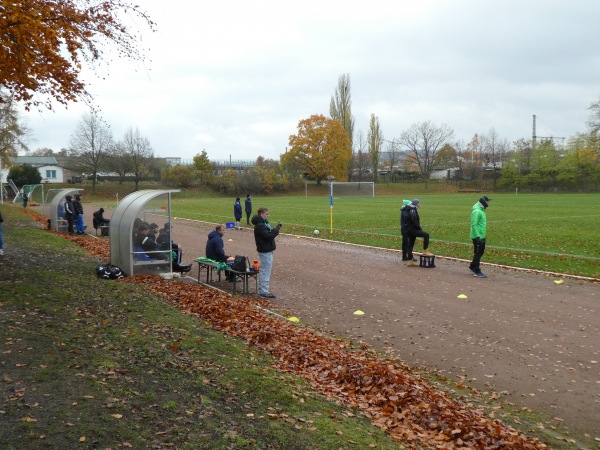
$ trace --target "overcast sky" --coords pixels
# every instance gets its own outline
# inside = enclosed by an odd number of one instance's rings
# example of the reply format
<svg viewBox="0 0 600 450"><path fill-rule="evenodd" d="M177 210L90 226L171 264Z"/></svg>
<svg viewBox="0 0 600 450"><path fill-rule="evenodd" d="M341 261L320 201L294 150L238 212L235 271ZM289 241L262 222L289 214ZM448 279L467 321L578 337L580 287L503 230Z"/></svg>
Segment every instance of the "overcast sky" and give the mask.
<svg viewBox="0 0 600 450"><path fill-rule="evenodd" d="M367 135L371 113L378 117L385 140L393 140L414 123L428 120L454 128L455 139L468 143L475 133L486 134L493 128L502 140L532 139L532 116L537 115L537 136L569 137L586 130L590 104L600 99L600 0L399 0L381 1L328 0L296 2L231 0L226 2L145 0L140 2L157 24L157 33L144 32L143 48L147 48L145 65L119 60L100 70L99 79L86 72L89 88L118 141L131 126L149 139L156 156L176 156L189 160L205 148L211 160L254 160L259 156L278 160L300 120L315 114L329 115L329 104L341 74L350 74L355 131ZM86 108L74 103L66 110L57 103L56 112L34 111L23 115L33 132L32 150L46 146L56 151L69 146L70 137Z"/></svg>

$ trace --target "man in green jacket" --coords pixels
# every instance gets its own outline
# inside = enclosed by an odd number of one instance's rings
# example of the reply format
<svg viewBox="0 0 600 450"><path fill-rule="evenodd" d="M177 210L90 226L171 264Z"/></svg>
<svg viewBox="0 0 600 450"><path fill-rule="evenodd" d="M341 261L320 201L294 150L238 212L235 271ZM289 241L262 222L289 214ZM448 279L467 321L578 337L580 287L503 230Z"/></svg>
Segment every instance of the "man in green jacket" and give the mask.
<svg viewBox="0 0 600 450"><path fill-rule="evenodd" d="M488 203L492 200L486 196L482 196L472 209L471 218L470 237L472 240L474 248L474 254L473 259L468 268L473 272L475 277L482 278L487 278L487 275L480 271L480 261L485 251L486 241L486 233L487 225L485 209L489 206Z"/></svg>

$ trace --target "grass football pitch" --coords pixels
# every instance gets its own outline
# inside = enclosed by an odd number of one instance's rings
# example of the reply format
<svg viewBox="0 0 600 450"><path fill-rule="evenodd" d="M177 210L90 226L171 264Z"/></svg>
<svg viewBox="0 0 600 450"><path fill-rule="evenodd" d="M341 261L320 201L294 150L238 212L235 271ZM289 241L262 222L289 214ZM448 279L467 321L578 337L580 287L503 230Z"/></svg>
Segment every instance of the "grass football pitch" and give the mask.
<svg viewBox="0 0 600 450"><path fill-rule="evenodd" d="M587 277L600 278L600 194L514 194L493 194L487 213L488 228L486 253L482 261L493 263ZM275 224L280 220L283 224L282 232L311 237L316 228L320 238L400 250L399 213L403 198L399 196L353 197L334 197L333 209L330 208L329 197L253 197L253 215L260 206L269 207L271 223ZM417 196L421 201L419 212L423 229L431 234L430 250L437 255L468 259L472 257L472 244L469 236L471 208L478 199L480 194L464 194L428 195ZM175 196L172 210L174 216L214 223L233 222L233 198L179 198ZM418 252L422 249L422 240L418 239L414 249Z"/></svg>

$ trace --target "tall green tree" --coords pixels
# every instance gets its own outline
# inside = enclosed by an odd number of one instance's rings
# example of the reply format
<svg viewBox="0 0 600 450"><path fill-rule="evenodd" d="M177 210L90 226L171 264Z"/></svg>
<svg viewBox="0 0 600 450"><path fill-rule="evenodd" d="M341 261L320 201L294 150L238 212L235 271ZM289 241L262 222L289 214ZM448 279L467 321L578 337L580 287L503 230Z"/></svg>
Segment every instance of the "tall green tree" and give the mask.
<svg viewBox="0 0 600 450"><path fill-rule="evenodd" d="M194 167L189 165L177 165L165 168L162 175L162 179L169 184L178 187L184 188L192 186L196 177L196 172Z"/></svg>
<svg viewBox="0 0 600 450"><path fill-rule="evenodd" d="M530 171L528 177L528 181L531 186L543 189L545 191L552 187L556 187L558 173L562 154L551 139L545 139L535 145L532 154Z"/></svg>
<svg viewBox="0 0 600 450"><path fill-rule="evenodd" d="M588 144L593 150L596 156L597 161L600 163L600 100L596 101L588 108L591 110L591 114L590 118L588 122L589 129L588 138Z"/></svg>
<svg viewBox="0 0 600 450"><path fill-rule="evenodd" d="M458 155L457 151L452 144L448 143L444 144L436 156L434 163L435 168L442 169L454 168L459 166Z"/></svg>
<svg viewBox="0 0 600 450"><path fill-rule="evenodd" d="M338 85L330 102L330 117L340 121L347 133L349 138L351 147L354 152L354 119L352 115L351 86L349 74L339 75L338 81ZM352 169L352 161L351 159L348 170L350 175Z"/></svg>
<svg viewBox="0 0 600 450"><path fill-rule="evenodd" d="M25 164L21 165L18 165L11 167L8 173L7 178L12 180L17 186L21 187L25 185L34 184L40 184L42 177L37 168L29 164Z"/></svg>
<svg viewBox="0 0 600 450"><path fill-rule="evenodd" d="M381 130L378 118L372 112L371 116L367 141L368 141L368 148L373 174L373 181L377 183L380 155L383 142L383 134Z"/></svg>
<svg viewBox="0 0 600 450"><path fill-rule="evenodd" d="M338 120L327 118L322 115L313 115L307 119L301 120L298 125L298 134L290 136L289 141L290 150L281 156L281 166L285 167L290 166L304 171L307 175L316 180L319 186L325 178L332 177L339 181L346 181L348 177L347 167L352 157L352 148L346 131Z"/></svg>
<svg viewBox="0 0 600 450"><path fill-rule="evenodd" d="M594 147L594 141L589 134L580 134L569 141L568 147L562 158L557 176L557 180L563 185L571 189L583 190L587 186L591 186L597 191L600 186L600 162L597 151Z"/></svg>
<svg viewBox="0 0 600 450"><path fill-rule="evenodd" d="M600 137L600 98L599 100L591 104L588 109L592 112L591 113L588 123L590 135L594 137Z"/></svg>
<svg viewBox="0 0 600 450"><path fill-rule="evenodd" d="M203 149L200 154L196 154L193 158L193 163L194 167L198 172L201 183L206 183L212 174L213 166L208 157L206 150Z"/></svg>

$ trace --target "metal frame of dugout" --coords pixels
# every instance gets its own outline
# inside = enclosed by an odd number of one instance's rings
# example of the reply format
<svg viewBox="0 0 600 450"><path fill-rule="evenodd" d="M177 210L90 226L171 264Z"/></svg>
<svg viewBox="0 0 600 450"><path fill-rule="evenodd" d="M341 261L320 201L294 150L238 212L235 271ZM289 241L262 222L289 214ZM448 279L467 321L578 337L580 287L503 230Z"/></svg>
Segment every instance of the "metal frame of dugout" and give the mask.
<svg viewBox="0 0 600 450"><path fill-rule="evenodd" d="M161 229L167 223L171 224L171 194L181 190L141 190L133 193L123 198L113 211L109 225L110 257L111 264L119 267L128 276L151 273L156 274L172 272L172 260L170 256L172 251L172 236L170 236L168 249L155 252L157 257L167 255L166 259L155 258L152 254L140 251L133 246L133 230L136 219L150 223L157 223Z"/></svg>

